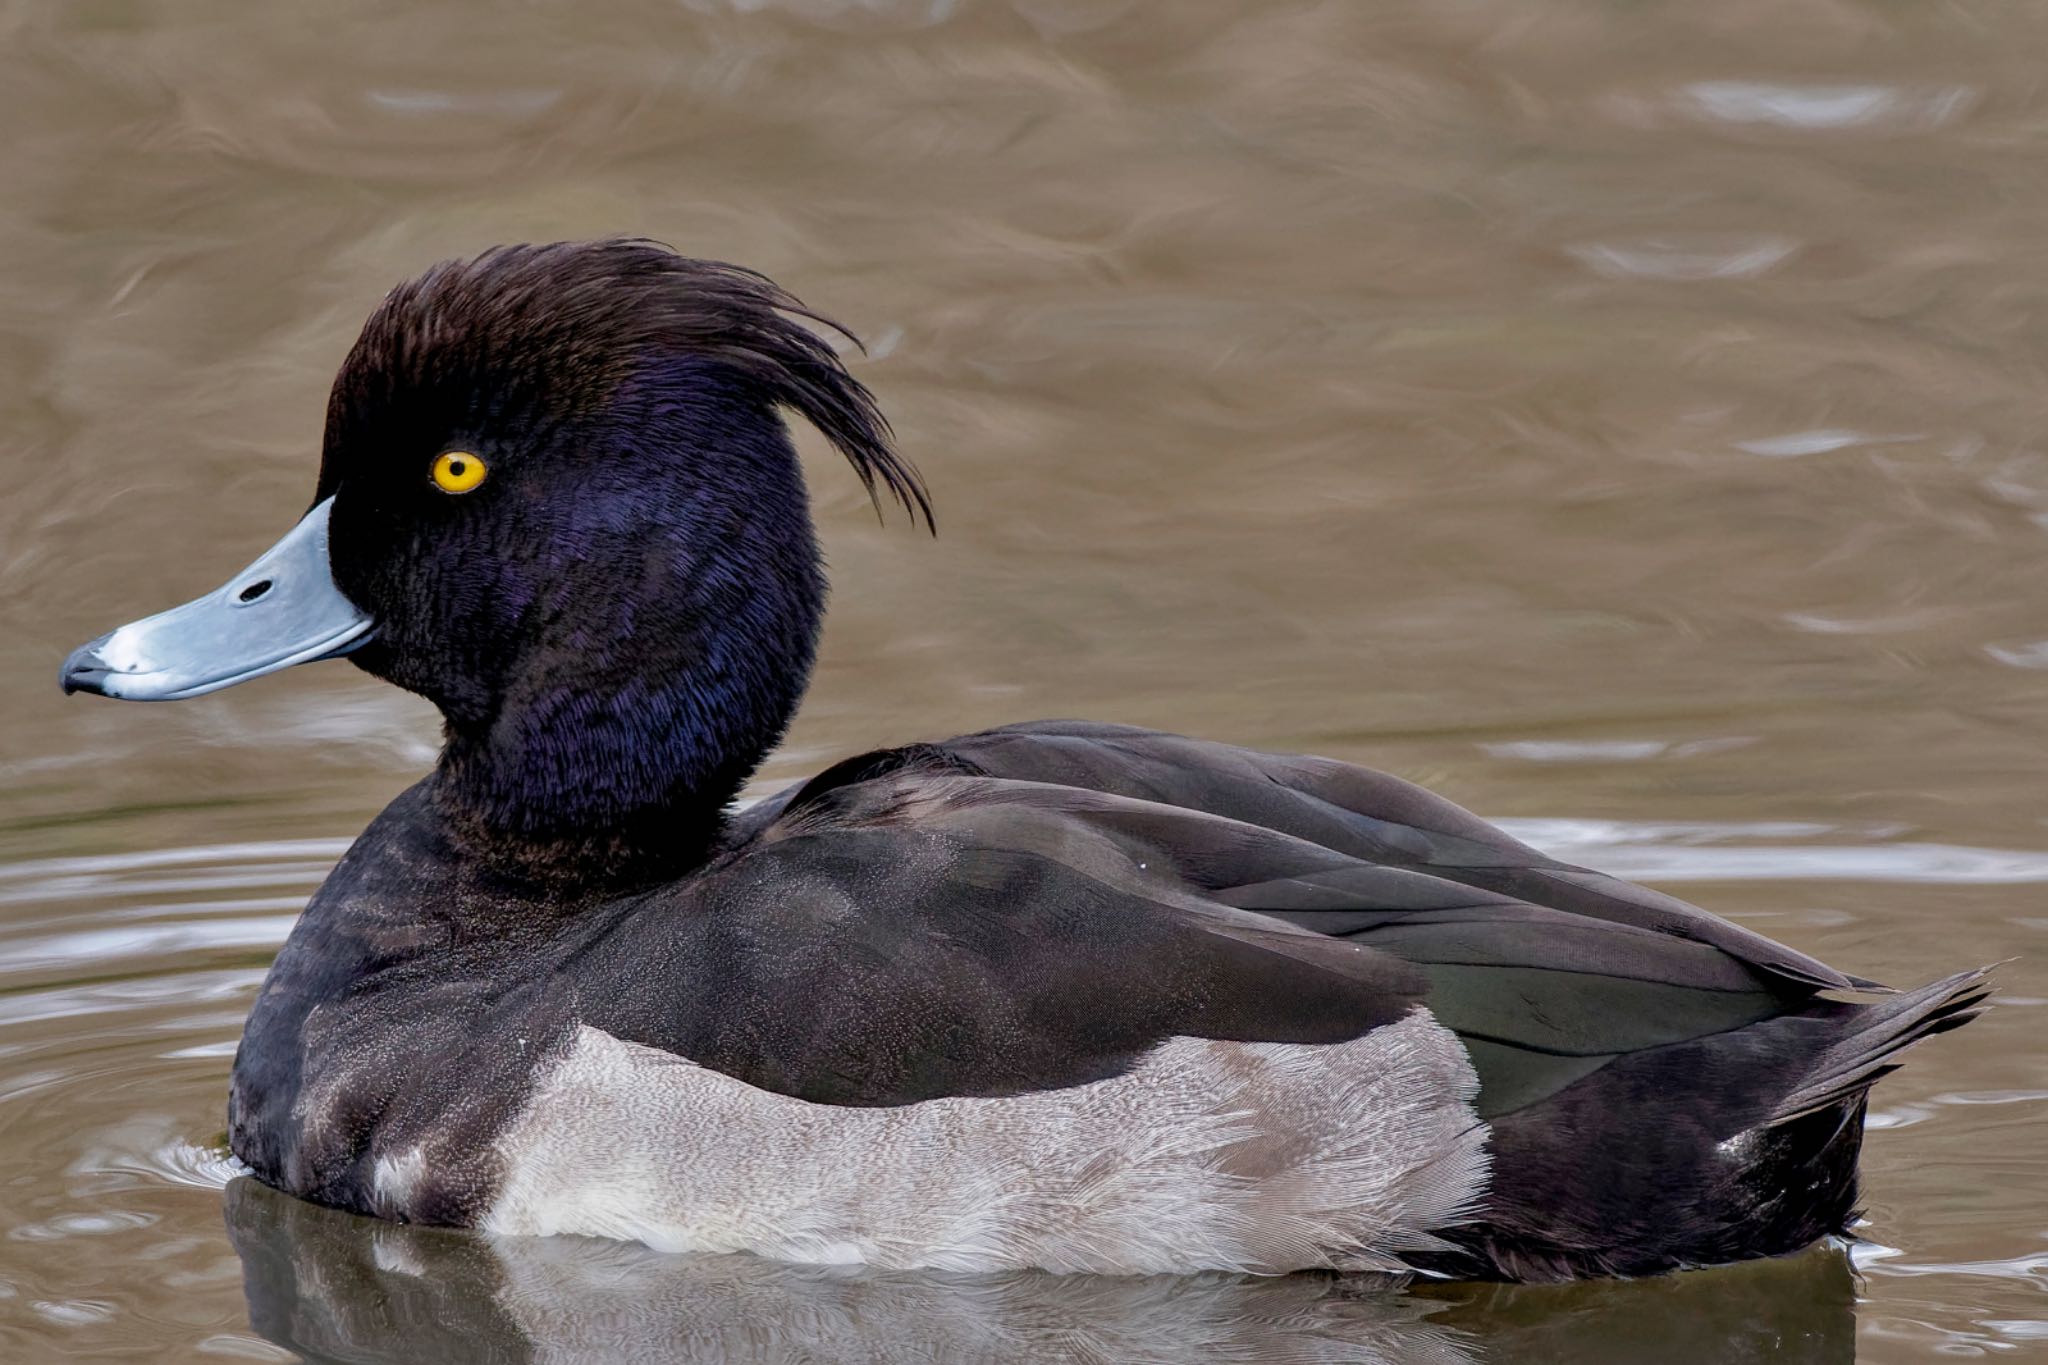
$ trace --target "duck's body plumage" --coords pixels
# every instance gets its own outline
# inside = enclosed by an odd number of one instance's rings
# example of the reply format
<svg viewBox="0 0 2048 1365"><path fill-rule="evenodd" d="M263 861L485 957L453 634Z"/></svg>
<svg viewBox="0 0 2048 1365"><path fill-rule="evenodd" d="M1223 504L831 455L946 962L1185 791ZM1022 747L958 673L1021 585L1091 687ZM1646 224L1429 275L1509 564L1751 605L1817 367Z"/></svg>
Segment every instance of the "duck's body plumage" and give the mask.
<svg viewBox="0 0 2048 1365"><path fill-rule="evenodd" d="M310 1199L388 1218L897 1267L1097 1271L1372 1269L1531 1279L1639 1273L1795 1250L1850 1223L1866 1092L1906 1045L1971 1018L1985 990L1978 972L1870 1001L1879 988L1664 895L1549 859L1446 801L1380 772L1104 724L1045 722L864 754L743 812L726 806L794 711L814 650L824 587L783 407L821 425L869 483L930 514L869 395L765 279L635 242L506 249L438 268L384 301L336 380L316 505L285 540L220 593L112 633L67 660L65 686L142 699L183 697L335 652L438 703L449 728L442 762L374 821L307 906L253 1007L231 1083L230 1144L263 1181Z"/></svg>
<svg viewBox="0 0 2048 1365"><path fill-rule="evenodd" d="M1665 896L1543 857L1463 810L1393 777L1326 760L1279 757L1125 727L1066 722L1026 726L861 756L746 812L708 865L678 882L615 898L556 898L485 873L449 842L424 787L402 799L365 834L308 909L253 1015L233 1094L233 1146L270 1184L364 1213L517 1231L633 1235L661 1245L970 1269L1033 1265L1101 1271L1398 1267L1525 1278L1650 1271L1793 1250L1848 1224L1865 1088L1897 1047L1966 1018L1981 989L1974 974L1875 1005L1832 1003L1819 993L1867 985Z"/></svg>

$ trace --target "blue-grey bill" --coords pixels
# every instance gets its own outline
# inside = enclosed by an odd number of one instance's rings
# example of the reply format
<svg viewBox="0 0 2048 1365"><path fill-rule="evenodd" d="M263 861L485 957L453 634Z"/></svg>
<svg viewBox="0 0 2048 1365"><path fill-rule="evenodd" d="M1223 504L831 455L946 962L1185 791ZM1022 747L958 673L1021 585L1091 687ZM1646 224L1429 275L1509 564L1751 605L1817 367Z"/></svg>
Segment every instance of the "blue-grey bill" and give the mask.
<svg viewBox="0 0 2048 1365"><path fill-rule="evenodd" d="M299 664L347 653L369 640L375 622L345 597L334 583L329 560L330 497L317 505L274 546L218 590L180 606L121 627L75 650L64 662L60 679L65 692L88 691L125 700L156 701L191 698Z"/></svg>

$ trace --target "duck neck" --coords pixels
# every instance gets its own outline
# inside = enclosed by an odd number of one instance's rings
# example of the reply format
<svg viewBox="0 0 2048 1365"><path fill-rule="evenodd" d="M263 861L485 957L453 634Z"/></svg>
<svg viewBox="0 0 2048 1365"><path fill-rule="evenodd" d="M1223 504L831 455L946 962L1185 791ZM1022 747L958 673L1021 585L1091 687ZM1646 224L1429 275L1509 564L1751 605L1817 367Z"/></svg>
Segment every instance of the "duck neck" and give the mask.
<svg viewBox="0 0 2048 1365"><path fill-rule="evenodd" d="M717 592L672 594L655 610L644 599L622 604L610 619L581 619L571 638L510 671L519 681L485 717L450 721L433 789L451 830L487 858L525 876L611 887L673 876L706 861L719 846L731 802L792 719L808 678L822 614L823 583L808 534L773 574L735 594L731 580L721 575Z"/></svg>

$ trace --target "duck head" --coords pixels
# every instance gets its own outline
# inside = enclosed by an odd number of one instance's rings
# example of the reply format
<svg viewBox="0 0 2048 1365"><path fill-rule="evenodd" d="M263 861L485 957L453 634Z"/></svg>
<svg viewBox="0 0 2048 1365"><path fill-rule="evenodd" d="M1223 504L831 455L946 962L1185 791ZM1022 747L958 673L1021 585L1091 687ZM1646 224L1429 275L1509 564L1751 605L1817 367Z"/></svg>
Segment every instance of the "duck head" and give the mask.
<svg viewBox="0 0 2048 1365"><path fill-rule="evenodd" d="M346 655L361 668L433 700L444 716L447 743L432 788L452 821L485 841L561 859L702 853L726 805L790 720L812 665L825 589L800 469L780 412L790 408L820 429L850 461L873 496L884 490L930 525L930 505L916 472L897 456L875 400L804 320L824 322L761 275L634 240L509 247L437 267L392 292L370 318L335 380L312 509L270 550L212 594L110 632L76 651L63 664L63 688L131 700L170 700L203 694L303 662Z"/></svg>

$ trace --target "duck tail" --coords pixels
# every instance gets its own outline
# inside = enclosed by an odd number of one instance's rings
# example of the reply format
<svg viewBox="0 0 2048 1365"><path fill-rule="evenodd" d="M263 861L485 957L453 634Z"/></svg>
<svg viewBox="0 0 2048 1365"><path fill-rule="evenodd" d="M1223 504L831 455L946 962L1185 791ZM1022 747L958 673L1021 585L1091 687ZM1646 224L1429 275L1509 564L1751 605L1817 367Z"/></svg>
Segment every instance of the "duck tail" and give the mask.
<svg viewBox="0 0 2048 1365"><path fill-rule="evenodd" d="M1765 1126L1777 1126L1856 1098L1899 1065L1899 1054L1924 1038L1958 1027L1983 1013L1991 990L1988 967L1964 972L1868 1005L1837 1003L1842 1025L1838 1038L1819 1053L1811 1069L1775 1106Z"/></svg>

